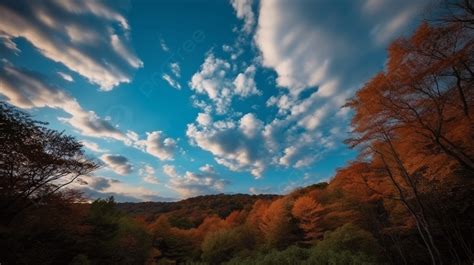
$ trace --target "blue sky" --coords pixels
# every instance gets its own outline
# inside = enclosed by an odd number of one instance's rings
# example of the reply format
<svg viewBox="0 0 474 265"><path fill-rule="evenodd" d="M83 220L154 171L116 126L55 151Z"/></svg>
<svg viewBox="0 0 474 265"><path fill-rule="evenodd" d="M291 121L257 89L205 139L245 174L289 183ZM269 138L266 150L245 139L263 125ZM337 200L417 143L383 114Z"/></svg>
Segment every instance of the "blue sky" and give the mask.
<svg viewBox="0 0 474 265"><path fill-rule="evenodd" d="M360 0L352 1L274 1L270 0L192 1L51 1L3 1L0 5L0 53L1 57L0 92L2 99L31 113L36 119L49 122L51 127L73 135L83 142L88 155L102 161L104 166L92 175L83 177L71 186L92 197L113 195L120 201L169 200L214 193L286 193L298 187L326 180L357 154L342 143L350 129L351 111L340 107L369 78L384 67L387 46L393 39L411 33L429 5L427 1Z"/></svg>

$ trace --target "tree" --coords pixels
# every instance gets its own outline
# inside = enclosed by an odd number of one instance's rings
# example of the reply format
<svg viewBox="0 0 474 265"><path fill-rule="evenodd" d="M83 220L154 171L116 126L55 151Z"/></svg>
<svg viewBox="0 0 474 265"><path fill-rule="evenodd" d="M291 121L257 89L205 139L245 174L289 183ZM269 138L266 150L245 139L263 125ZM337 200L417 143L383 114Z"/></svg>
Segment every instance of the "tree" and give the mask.
<svg viewBox="0 0 474 265"><path fill-rule="evenodd" d="M333 264L337 265L350 264L380 264L379 261L380 248L375 239L369 232L363 230L356 226L349 223L331 232L326 233L323 240L317 243L315 247L311 249L309 264Z"/></svg>
<svg viewBox="0 0 474 265"><path fill-rule="evenodd" d="M35 202L39 202L72 182L81 175L88 174L98 168L99 164L90 159L86 158L82 150L82 146L76 139L45 127L46 124L33 120L28 114L24 113L5 103L0 102L0 202L1 221L8 222L20 212Z"/></svg>
<svg viewBox="0 0 474 265"><path fill-rule="evenodd" d="M291 214L292 202L287 198L281 198L273 201L263 215L259 226L264 235L266 242L269 247L282 248L286 247L294 241L296 234L296 225L294 220Z"/></svg>
<svg viewBox="0 0 474 265"><path fill-rule="evenodd" d="M210 264L221 264L226 261L231 259L234 256L241 251L245 249L251 249L254 245L247 239L251 238L249 232L244 226L236 228L228 229L222 229L208 233L205 238L202 244L202 259Z"/></svg>
<svg viewBox="0 0 474 265"><path fill-rule="evenodd" d="M304 196L297 199L294 204L291 212L294 217L298 219L299 223L299 227L304 231L306 240L311 241L321 236L322 234L321 229L318 225L318 223L321 218L320 216L323 209L322 206L309 196Z"/></svg>
<svg viewBox="0 0 474 265"><path fill-rule="evenodd" d="M472 28L459 20L435 25L423 23L411 38L397 40L389 46L389 58L386 70L374 76L356 95L347 105L356 110L352 122L355 137L347 141L353 146L363 147L363 160L368 161L373 174L362 173L363 178L371 190L402 203L415 221L416 227L429 253L433 264L443 263L435 235L434 216L439 215L437 208L429 207L425 196L434 186L434 181L443 181L445 186L454 188L453 183L460 183L459 177L473 178L474 174L474 147L473 143L474 129L472 118L474 101L473 85L474 77L473 71L474 67ZM459 18L473 17L469 5L454 14ZM370 184L388 182L392 184L392 190L380 191L381 184L375 190Z"/></svg>

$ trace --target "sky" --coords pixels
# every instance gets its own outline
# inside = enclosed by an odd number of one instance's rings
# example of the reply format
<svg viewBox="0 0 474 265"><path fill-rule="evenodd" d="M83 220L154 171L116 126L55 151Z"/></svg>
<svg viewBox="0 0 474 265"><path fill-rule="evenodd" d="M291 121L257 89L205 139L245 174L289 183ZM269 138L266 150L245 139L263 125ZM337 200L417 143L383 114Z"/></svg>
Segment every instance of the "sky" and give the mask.
<svg viewBox="0 0 474 265"><path fill-rule="evenodd" d="M83 143L87 155L103 164L94 174L83 176L70 186L93 198L113 195L117 201L166 201L216 193L285 194L296 188L329 180L338 169L358 155L343 143L350 131L351 110L342 106L374 74L384 69L387 45L395 39L413 32L431 3L426 0L314 0L246 0L72 1L12 1L0 1L0 99L26 111L38 120L48 122L50 127L74 136Z"/></svg>

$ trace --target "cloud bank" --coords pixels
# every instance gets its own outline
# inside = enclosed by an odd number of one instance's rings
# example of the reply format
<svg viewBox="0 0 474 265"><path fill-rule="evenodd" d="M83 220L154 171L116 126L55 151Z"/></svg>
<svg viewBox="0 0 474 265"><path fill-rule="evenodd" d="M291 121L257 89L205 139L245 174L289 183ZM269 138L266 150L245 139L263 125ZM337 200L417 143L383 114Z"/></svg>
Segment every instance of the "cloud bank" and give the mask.
<svg viewBox="0 0 474 265"><path fill-rule="evenodd" d="M130 28L126 19L113 8L100 1L87 0L83 1L27 1L21 4L10 1L3 1L0 5L0 28L3 38L11 42L20 37L25 39L43 55L53 61L58 62L87 79L91 83L99 85L102 90L110 90L121 83L130 83L133 71L143 66L142 62L135 54L130 47L129 32Z"/></svg>

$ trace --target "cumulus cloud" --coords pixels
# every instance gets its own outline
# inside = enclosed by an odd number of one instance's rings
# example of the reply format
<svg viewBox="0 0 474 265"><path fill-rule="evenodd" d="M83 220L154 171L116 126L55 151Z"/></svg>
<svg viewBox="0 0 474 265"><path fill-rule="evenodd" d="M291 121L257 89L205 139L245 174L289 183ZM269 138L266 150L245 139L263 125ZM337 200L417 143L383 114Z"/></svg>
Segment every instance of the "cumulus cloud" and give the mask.
<svg viewBox="0 0 474 265"><path fill-rule="evenodd" d="M256 178L261 177L267 163L268 155L264 137L261 132L263 128L263 122L256 118L254 114L250 113L245 115L237 122L230 120L224 120L212 122L206 114L199 114L197 123L189 124L186 133L192 144L199 146L201 148L210 152L214 155L217 162L235 171L249 170Z"/></svg>
<svg viewBox="0 0 474 265"><path fill-rule="evenodd" d="M156 176L155 175L155 169L149 165L144 165L143 167L139 169L139 174L142 178L144 182L152 184L158 184L159 182Z"/></svg>
<svg viewBox="0 0 474 265"><path fill-rule="evenodd" d="M190 88L200 94L204 94L215 104L216 112L222 114L226 112L230 105L234 96L238 96L244 98L253 95L259 95L260 93L256 87L254 79L256 68L252 65L247 68L243 73L239 73L236 77L233 73L233 66L225 60L216 57L210 52L201 66L199 71L193 75L189 84Z"/></svg>
<svg viewBox="0 0 474 265"><path fill-rule="evenodd" d="M99 85L102 90L110 90L121 83L129 83L134 70L143 66L142 62L134 53L129 46L129 26L126 19L114 9L103 2L90 0L84 1L28 1L23 6L8 1L0 3L0 30L11 39L24 38L35 47L43 55L53 61L58 62L82 76L92 83ZM115 27L116 23L120 28Z"/></svg>
<svg viewBox="0 0 474 265"><path fill-rule="evenodd" d="M244 22L243 31L247 33L251 33L255 24L255 16L252 9L252 4L253 0L231 0L230 2L236 13L237 18L242 19Z"/></svg>
<svg viewBox="0 0 474 265"><path fill-rule="evenodd" d="M154 201L172 201L173 199L163 197L153 191L143 187L130 185L115 179L112 179L99 176L92 176L86 175L79 178L68 187L83 192L88 197L92 199L103 198L113 196L117 202L131 202Z"/></svg>
<svg viewBox="0 0 474 265"><path fill-rule="evenodd" d="M254 79L255 77L256 67L253 65L248 66L243 73L239 73L233 82L235 89L235 94L236 94L242 97L246 97L252 95L259 95L262 93L258 90L257 89L256 84Z"/></svg>
<svg viewBox="0 0 474 265"><path fill-rule="evenodd" d="M107 167L116 173L120 175L127 175L131 173L133 169L133 168L128 159L124 156L120 155L109 154L105 154L99 157L105 163Z"/></svg>
<svg viewBox="0 0 474 265"><path fill-rule="evenodd" d="M368 73L378 70L378 64L372 60L373 50L378 51L377 38L389 39L402 31L409 25L412 18L424 1L403 1L402 7L389 9L389 1L369 1L362 7L355 2L344 3L345 12L340 13L340 6L328 5L321 2L301 1L281 1L261 0L254 42L259 50L262 65L275 71L277 77L276 83L281 89L267 100L266 106L277 109L276 116L266 124L262 122L246 127L245 124L251 124L254 120L244 116L237 122L213 122L209 114L200 114L195 124L188 125L187 135L195 144L212 153L218 162L234 170L249 170L264 169L271 165L301 168L309 166L319 159L327 152L338 147L348 130L345 124L340 127L333 125L348 123L348 109L341 109L345 101L366 78ZM252 83L244 80L245 73L253 74L254 69L249 68L234 80L234 87L253 88ZM254 154L252 147L264 151L248 160L246 154ZM252 135L258 139L258 143L252 143L248 138ZM252 167L251 161L260 163L258 167ZM223 49L230 52L232 47L226 45ZM259 128L253 132L247 128ZM226 127L221 124L232 124ZM362 63L367 67L359 67Z"/></svg>
<svg viewBox="0 0 474 265"><path fill-rule="evenodd" d="M176 150L177 149L176 142L173 138L165 137L164 136L162 131L155 131L147 133L147 138L143 140L137 140L134 144L148 153L156 157L161 160L173 160L173 157Z"/></svg>
<svg viewBox="0 0 474 265"><path fill-rule="evenodd" d="M186 134L192 144L213 154L215 161L234 171L248 171L257 179L263 176L264 171L271 165L286 167L303 168L309 166L320 158L325 153L337 148L346 136L343 130L335 127L316 130L322 118L316 114L322 109L315 108L304 100L300 100L297 105L302 108L295 109L291 108L289 113L266 124L252 113L248 113L236 120L230 118L216 121L207 113L199 113L195 122L188 125ZM345 118L335 116L327 119L339 122ZM301 118L308 118L308 122ZM310 110L314 110L314 116Z"/></svg>
<svg viewBox="0 0 474 265"><path fill-rule="evenodd" d="M222 191L225 186L228 182L220 177L212 166L207 164L200 168L199 172L195 173L187 171L182 175L178 174L174 166L168 165L163 166L163 172L171 178L168 183L168 187L176 191L184 198L207 194L212 194L217 193Z"/></svg>

